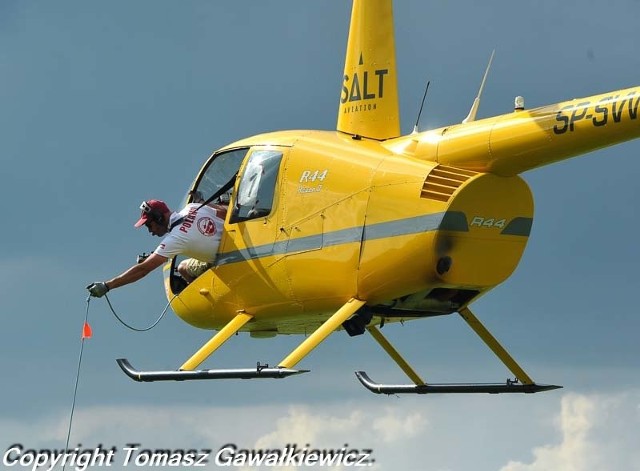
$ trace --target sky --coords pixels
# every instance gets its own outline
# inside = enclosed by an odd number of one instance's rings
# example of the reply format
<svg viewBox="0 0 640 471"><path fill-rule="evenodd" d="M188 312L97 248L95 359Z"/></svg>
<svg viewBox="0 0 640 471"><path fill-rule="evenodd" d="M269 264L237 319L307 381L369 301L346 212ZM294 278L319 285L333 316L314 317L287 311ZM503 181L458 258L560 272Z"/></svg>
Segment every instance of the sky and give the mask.
<svg viewBox="0 0 640 471"><path fill-rule="evenodd" d="M31 449L62 448L66 437L89 282L110 278L132 265L137 254L154 248L158 241L133 228L141 199L159 198L176 207L207 157L215 150L243 137L280 129L335 129L351 3L337 0L189 1L1 0L0 5L0 152L3 250L0 256L0 367L0 453L18 442ZM127 357L139 369L175 369L210 337L211 332L193 329L171 313L150 333L132 333L116 322L102 299L91 300L89 318L95 335L85 343L70 445L117 447L136 442L149 449L218 449L231 442L242 448L280 448L291 442L316 448L372 448L373 470L504 471L640 469L639 317L634 294L640 291L637 206L640 142L630 142L523 174L535 197L536 213L527 251L512 277L472 305L474 312L537 382L563 385L564 389L535 395L386 397L371 394L360 385L352 372L363 369L380 382L404 382L403 376L370 337L334 334L299 365L312 372L283 380L141 384L130 380L116 367L115 358ZM524 95L528 108L640 85L637 28L639 0L443 1L397 0L394 7L402 132L412 131L426 80L432 80L419 130L458 123L467 115L492 50L497 51L478 114L480 118L511 112L515 95ZM384 332L428 382L502 382L510 375L456 315L391 326ZM282 359L302 338L291 336L259 341L240 334L224 346L206 367L244 367ZM151 324L166 304L159 271L109 297L122 316L137 327Z"/></svg>

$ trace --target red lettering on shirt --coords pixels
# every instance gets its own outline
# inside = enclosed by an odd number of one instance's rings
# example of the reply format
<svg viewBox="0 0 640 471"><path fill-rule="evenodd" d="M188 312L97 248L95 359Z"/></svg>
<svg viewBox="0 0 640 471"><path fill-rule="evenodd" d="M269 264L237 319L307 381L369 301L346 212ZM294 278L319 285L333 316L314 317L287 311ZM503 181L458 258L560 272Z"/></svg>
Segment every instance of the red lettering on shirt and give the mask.
<svg viewBox="0 0 640 471"><path fill-rule="evenodd" d="M197 211L197 208L191 208L188 213L184 218L184 220L181 225L179 230L186 234L188 230L192 225L195 220Z"/></svg>

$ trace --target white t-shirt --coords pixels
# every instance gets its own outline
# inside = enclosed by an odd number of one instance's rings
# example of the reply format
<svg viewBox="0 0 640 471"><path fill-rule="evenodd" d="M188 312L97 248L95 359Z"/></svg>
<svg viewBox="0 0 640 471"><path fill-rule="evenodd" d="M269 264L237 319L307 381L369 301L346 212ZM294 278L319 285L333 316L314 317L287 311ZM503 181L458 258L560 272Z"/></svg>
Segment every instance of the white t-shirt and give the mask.
<svg viewBox="0 0 640 471"><path fill-rule="evenodd" d="M169 222L170 226L181 217L185 218L171 230L164 238L154 252L166 258L171 258L180 254L206 262L214 262L221 238L224 222L216 213L215 209L208 206L204 206L200 208L201 204L191 203L186 206L180 212L171 214Z"/></svg>

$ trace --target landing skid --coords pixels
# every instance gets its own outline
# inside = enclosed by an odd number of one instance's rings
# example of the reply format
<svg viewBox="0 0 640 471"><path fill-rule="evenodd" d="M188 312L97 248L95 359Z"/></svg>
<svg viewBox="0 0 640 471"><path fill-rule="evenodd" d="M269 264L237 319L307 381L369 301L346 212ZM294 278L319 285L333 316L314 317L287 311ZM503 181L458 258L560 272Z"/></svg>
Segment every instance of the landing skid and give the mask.
<svg viewBox="0 0 640 471"><path fill-rule="evenodd" d="M402 385L381 384L373 382L364 371L359 371L355 373L359 381L370 391L377 394L385 394L389 395L404 394L469 393L486 393L491 394L514 393L533 393L551 390L561 388L561 386L554 385L534 384L520 384L516 381L509 380L504 384L481 383L463 384L465 383L449 384L436 384Z"/></svg>
<svg viewBox="0 0 640 471"><path fill-rule="evenodd" d="M212 369L208 370L176 371L139 371L133 368L127 359L116 359L117 363L127 376L136 381L141 382L170 381L204 380L209 379L245 379L268 378L282 378L294 375L308 372L310 370L298 370L286 368L270 368L266 365L262 365L258 364L256 368L234 369Z"/></svg>
<svg viewBox="0 0 640 471"><path fill-rule="evenodd" d="M220 369L196 370L196 368L254 317L240 310L235 317L196 352L177 370L171 371L138 371L125 359L118 359L117 363L127 376L138 382L177 381L216 379L239 379L282 378L307 372L310 370L298 370L293 367L298 363L359 309L366 303L356 299L350 299L274 368L258 363L256 368L238 369Z"/></svg>
<svg viewBox="0 0 640 471"><path fill-rule="evenodd" d="M365 305L365 301L352 298L330 317L275 367L258 364L255 368L195 370L199 365L246 324L252 320L253 316L240 310L235 317L217 333L177 370L169 371L138 371L125 359L118 359L117 363L127 376L139 382L205 380L210 379L239 379L282 378L310 371L293 369L296 365L340 326L350 325L361 334L371 317L362 322L347 322ZM536 384L479 321L467 307L459 311L460 315L515 376L516 380L509 380L505 383L447 384L429 384L424 381L382 334L378 328L370 324L365 328L405 373L414 384L381 384L373 382L364 371L357 371L356 375L360 382L370 391L377 394L422 394L445 393L487 393L491 394L512 393L533 393L561 388L555 385Z"/></svg>
<svg viewBox="0 0 640 471"><path fill-rule="evenodd" d="M356 375L360 382L370 391L377 394L422 394L445 393L487 393L491 394L514 393L534 393L562 388L556 385L536 384L485 327L481 323L469 309L465 307L459 311L460 315L473 330L515 376L516 380L508 380L503 384L499 383L443 384L426 383L382 334L377 327L370 325L366 329L411 380L414 384L381 384L373 382L364 371L357 371Z"/></svg>

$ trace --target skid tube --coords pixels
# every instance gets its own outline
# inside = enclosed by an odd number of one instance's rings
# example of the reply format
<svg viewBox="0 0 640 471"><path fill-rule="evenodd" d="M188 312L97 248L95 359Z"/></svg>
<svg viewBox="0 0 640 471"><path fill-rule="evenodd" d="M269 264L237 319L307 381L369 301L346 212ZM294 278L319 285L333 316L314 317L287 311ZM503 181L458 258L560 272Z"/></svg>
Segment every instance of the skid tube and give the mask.
<svg viewBox="0 0 640 471"><path fill-rule="evenodd" d="M266 365L257 364L256 368L232 369L219 369L199 370L195 369L232 336L254 317L243 310L238 311L235 317L217 333L177 370L169 371L138 371L131 365L127 359L116 359L117 363L126 375L137 382L178 381L216 379L237 379L282 378L307 372L310 370L298 370L293 367L306 356L361 307L365 302L352 297L316 330L275 367L270 368Z"/></svg>
<svg viewBox="0 0 640 471"><path fill-rule="evenodd" d="M242 379L273 378L277 379L308 372L310 370L299 370L287 368L270 368L266 365L259 364L254 368L229 369L189 370L165 371L139 371L134 368L127 359L116 359L117 363L127 376L136 381L141 382L170 381L204 380L209 379Z"/></svg>
<svg viewBox="0 0 640 471"><path fill-rule="evenodd" d="M408 385L400 384L396 385L390 384L381 384L373 382L364 371L359 371L355 373L359 381L370 391L377 394L385 394L389 395L402 394L425 394L448 393L486 393L491 394L514 393L534 393L561 388L561 386L540 384L533 383L529 384L519 384L517 381L507 380L505 384L495 383L476 383L432 384Z"/></svg>
<svg viewBox="0 0 640 471"><path fill-rule="evenodd" d="M489 331L482 324L467 306L460 310L459 314L481 339L516 377L513 381L509 379L504 383L466 383L442 384L425 382L383 335L375 325L368 325L367 330L386 352L396 363L414 384L380 384L375 382L363 371L356 371L356 376L363 386L373 393L380 394L423 394L446 393L487 393L491 394L514 393L534 393L562 388L562 386L535 383Z"/></svg>

